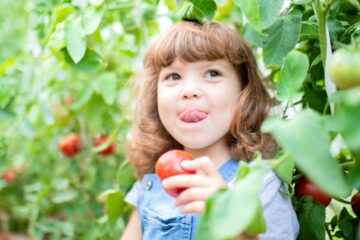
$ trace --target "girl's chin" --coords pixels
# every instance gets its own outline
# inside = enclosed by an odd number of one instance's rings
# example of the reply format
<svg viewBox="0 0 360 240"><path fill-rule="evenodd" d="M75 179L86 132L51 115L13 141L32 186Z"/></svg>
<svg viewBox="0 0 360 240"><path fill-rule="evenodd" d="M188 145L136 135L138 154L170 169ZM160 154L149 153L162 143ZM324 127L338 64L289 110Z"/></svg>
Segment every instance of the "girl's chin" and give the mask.
<svg viewBox="0 0 360 240"><path fill-rule="evenodd" d="M198 151L199 150L207 148L210 145L209 142L205 141L197 140L193 138L192 139L188 139L180 141L179 141L184 148L185 149L190 150L188 151L194 150Z"/></svg>

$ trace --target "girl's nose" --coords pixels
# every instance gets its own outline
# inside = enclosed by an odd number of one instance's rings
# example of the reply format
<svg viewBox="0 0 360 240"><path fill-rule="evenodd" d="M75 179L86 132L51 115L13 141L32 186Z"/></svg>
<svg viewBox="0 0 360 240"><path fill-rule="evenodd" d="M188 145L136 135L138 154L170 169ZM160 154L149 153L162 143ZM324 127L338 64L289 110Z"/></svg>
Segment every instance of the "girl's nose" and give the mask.
<svg viewBox="0 0 360 240"><path fill-rule="evenodd" d="M193 82L189 82L185 83L181 93L181 99L183 100L196 98L200 98L202 95L201 91L200 90L197 85Z"/></svg>

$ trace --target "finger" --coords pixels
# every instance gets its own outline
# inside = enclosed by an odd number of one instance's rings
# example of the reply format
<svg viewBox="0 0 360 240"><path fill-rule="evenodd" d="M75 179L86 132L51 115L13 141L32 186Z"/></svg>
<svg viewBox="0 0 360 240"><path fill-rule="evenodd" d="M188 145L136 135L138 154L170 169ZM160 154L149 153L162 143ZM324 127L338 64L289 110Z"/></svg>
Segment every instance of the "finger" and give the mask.
<svg viewBox="0 0 360 240"><path fill-rule="evenodd" d="M190 202L197 201L206 201L212 193L216 191L218 189L214 188L210 188L192 187L194 188L189 188L182 192L176 199L174 203L175 206L182 205L184 205Z"/></svg>
<svg viewBox="0 0 360 240"><path fill-rule="evenodd" d="M214 176L219 177L220 175L215 165L211 160L209 157L202 157L189 161L191 160L182 161L181 164L185 169L192 170L198 170L202 171L205 175L210 176Z"/></svg>
<svg viewBox="0 0 360 240"><path fill-rule="evenodd" d="M184 174L180 174L182 175L178 175L164 179L162 182L163 187L166 188L179 188L200 187L208 187L215 183L209 179L209 177L202 175L188 174L190 175Z"/></svg>
<svg viewBox="0 0 360 240"><path fill-rule="evenodd" d="M205 208L205 202L203 201L196 201L185 205L182 209L182 212L186 214L195 213L203 214L202 213L204 212Z"/></svg>

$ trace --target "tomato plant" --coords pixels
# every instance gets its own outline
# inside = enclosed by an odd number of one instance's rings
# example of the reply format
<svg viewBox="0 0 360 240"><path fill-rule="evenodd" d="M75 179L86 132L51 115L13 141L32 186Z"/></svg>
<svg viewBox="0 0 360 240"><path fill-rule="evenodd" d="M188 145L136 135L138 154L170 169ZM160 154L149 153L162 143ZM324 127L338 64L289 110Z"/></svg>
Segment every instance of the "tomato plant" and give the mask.
<svg viewBox="0 0 360 240"><path fill-rule="evenodd" d="M116 143L112 142L114 143L111 143L104 149L100 151L99 150L99 154L106 156L109 155L113 154L116 149ZM107 142L108 138L109 138L108 135L103 135L105 136L99 136L94 139L94 146L99 146Z"/></svg>
<svg viewBox="0 0 360 240"><path fill-rule="evenodd" d="M311 181L306 177L301 177L297 182L295 185L295 192L296 196L300 198L306 196L310 196L312 197L314 201L321 203L325 207L329 205L331 200L331 197L317 186Z"/></svg>
<svg viewBox="0 0 360 240"><path fill-rule="evenodd" d="M64 156L71 157L75 155L80 151L81 147L81 139L79 135L74 133L71 133L63 137L59 140L59 144L58 147L61 152Z"/></svg>
<svg viewBox="0 0 360 240"><path fill-rule="evenodd" d="M171 150L167 152L166 152L160 156L156 163L155 170L156 173L159 177L161 181L169 177L182 174L195 174L196 172L197 171L188 170L184 169L181 165L181 162L185 160L193 160L193 157L188 153L184 151L180 150ZM180 188L176 189L165 189L166 192L170 195L174 197L178 196L181 192L185 190L186 189Z"/></svg>

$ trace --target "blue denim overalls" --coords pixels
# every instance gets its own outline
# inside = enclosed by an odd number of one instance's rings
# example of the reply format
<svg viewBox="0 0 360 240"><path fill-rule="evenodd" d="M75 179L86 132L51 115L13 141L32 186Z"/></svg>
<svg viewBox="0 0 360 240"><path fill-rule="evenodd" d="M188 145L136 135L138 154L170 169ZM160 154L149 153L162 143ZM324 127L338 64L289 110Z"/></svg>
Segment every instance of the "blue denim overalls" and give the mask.
<svg viewBox="0 0 360 240"><path fill-rule="evenodd" d="M186 240L195 239L196 230L201 216L200 214L183 214L180 207L174 207L173 202L174 204L175 199L167 194L163 189L160 181L156 174L153 173L149 174L145 174L141 182L141 189L137 204L137 210L141 220L141 229L143 240ZM219 171L225 182L229 183L236 175L238 168L238 161L232 159L229 160L220 167Z"/></svg>

